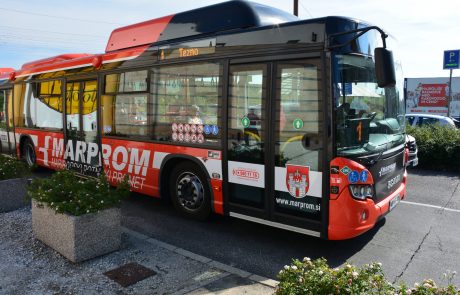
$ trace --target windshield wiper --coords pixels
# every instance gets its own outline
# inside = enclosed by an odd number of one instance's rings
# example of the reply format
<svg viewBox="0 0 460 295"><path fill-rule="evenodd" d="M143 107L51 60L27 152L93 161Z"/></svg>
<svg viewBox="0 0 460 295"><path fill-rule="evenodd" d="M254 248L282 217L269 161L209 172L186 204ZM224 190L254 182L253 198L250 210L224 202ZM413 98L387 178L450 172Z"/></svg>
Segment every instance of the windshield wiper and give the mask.
<svg viewBox="0 0 460 295"><path fill-rule="evenodd" d="M368 160L368 165L372 166L376 164L381 158L384 152L384 150L382 149L377 157L372 159L373 160Z"/></svg>

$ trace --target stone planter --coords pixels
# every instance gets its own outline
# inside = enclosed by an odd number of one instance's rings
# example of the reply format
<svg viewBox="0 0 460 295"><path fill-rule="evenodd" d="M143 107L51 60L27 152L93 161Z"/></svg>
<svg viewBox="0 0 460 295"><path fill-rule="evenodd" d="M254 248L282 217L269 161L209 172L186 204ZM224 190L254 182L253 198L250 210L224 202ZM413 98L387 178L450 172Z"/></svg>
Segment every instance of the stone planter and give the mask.
<svg viewBox="0 0 460 295"><path fill-rule="evenodd" d="M40 240L73 262L79 262L118 250L121 244L121 213L119 208L111 208L96 213L92 213L79 216L75 216L57 213L44 204L43 206L39 206L35 200L32 200L32 225L35 238Z"/></svg>
<svg viewBox="0 0 460 295"><path fill-rule="evenodd" d="M27 195L27 186L30 180L26 178L17 178L15 179L0 180L0 212L6 212L16 210L30 204L30 201L26 201L25 199Z"/></svg>

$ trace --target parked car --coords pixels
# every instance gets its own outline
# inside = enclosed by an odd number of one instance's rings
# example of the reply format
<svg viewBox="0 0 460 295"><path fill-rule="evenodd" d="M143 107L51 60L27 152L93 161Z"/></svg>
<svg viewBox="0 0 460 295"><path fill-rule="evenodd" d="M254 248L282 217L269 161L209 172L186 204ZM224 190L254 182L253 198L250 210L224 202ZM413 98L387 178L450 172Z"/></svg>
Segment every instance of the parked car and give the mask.
<svg viewBox="0 0 460 295"><path fill-rule="evenodd" d="M405 115L406 123L406 124L414 127L419 126L425 126L429 125L438 124L442 126L447 126L453 128L457 128L456 123L457 120L450 117L442 116L443 115L423 114L416 114L410 113Z"/></svg>
<svg viewBox="0 0 460 295"><path fill-rule="evenodd" d="M416 139L412 136L407 134L406 137L406 146L409 150L409 159L407 163L407 167L414 167L418 165L418 150L416 142Z"/></svg>
<svg viewBox="0 0 460 295"><path fill-rule="evenodd" d="M454 119L456 118L452 118L452 119L454 122L457 128L460 128L460 118Z"/></svg>

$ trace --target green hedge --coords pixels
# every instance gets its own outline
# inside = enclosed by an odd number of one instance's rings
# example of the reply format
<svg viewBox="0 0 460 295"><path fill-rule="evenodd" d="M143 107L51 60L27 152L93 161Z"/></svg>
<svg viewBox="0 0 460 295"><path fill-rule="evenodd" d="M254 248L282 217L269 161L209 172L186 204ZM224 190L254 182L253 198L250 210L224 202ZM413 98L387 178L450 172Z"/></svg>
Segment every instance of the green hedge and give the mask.
<svg viewBox="0 0 460 295"><path fill-rule="evenodd" d="M375 263L369 264L359 267L347 263L342 267L333 269L328 266L327 261L323 258L312 260L304 257L303 261L293 260L292 265L287 265L280 272L278 276L280 281L276 289L275 295L377 295L456 295L460 294L460 290L451 283L457 272L447 272L443 276L447 283L445 287L438 286L432 279L426 279L420 283L416 283L412 288L403 282L398 285L394 285L385 278L383 272L381 263Z"/></svg>
<svg viewBox="0 0 460 295"><path fill-rule="evenodd" d="M28 188L28 193L29 197L36 200L39 204L44 203L59 213L67 213L76 216L96 212L119 205L122 199L128 196L130 188L127 177L120 183L116 189L110 187L106 176L103 174L98 178L82 178L74 172L66 170L55 172L50 178L37 178L32 181Z"/></svg>
<svg viewBox="0 0 460 295"><path fill-rule="evenodd" d="M25 177L31 175L30 170L25 163L17 160L17 159L7 156L0 154L0 180L4 180L9 179Z"/></svg>
<svg viewBox="0 0 460 295"><path fill-rule="evenodd" d="M418 148L419 168L435 170L454 171L460 171L460 130L436 125L431 126L421 127L407 127L407 133L415 137Z"/></svg>

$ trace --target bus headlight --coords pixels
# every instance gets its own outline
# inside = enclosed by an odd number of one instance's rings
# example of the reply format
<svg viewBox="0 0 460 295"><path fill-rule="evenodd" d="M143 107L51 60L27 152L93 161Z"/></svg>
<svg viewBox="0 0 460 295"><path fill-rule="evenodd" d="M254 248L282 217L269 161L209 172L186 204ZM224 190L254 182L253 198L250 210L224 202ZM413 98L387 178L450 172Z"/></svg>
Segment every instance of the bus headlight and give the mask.
<svg viewBox="0 0 460 295"><path fill-rule="evenodd" d="M373 190L372 185L349 185L349 189L351 194L353 198L360 200L364 200L367 198L372 198L373 196Z"/></svg>

